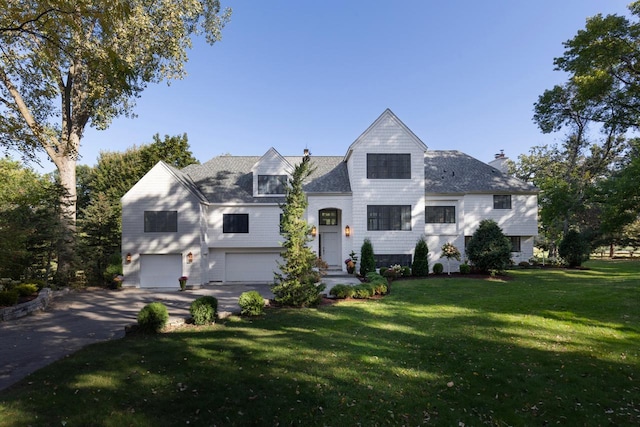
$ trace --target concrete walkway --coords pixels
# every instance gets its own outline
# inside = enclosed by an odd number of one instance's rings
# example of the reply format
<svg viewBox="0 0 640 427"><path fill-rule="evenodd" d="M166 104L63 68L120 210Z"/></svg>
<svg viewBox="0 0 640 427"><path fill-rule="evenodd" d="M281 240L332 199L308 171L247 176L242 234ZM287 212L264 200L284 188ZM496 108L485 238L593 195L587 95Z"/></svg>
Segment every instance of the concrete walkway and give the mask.
<svg viewBox="0 0 640 427"><path fill-rule="evenodd" d="M33 372L90 344L123 337L125 327L136 323L138 312L148 303L158 301L166 305L170 316L170 322L178 322L190 317L189 308L192 301L203 295L213 295L219 300L218 312L239 313L238 298L245 291L256 290L265 298L270 299L274 297L268 284L217 284L204 287L200 289L181 292L177 289L125 289L117 291L94 288L70 293L54 299L46 311L35 312L31 315L15 320L0 322L0 390L7 388ZM341 272L331 272L322 279L326 285L325 294L337 283L360 283L355 277L346 275Z"/></svg>

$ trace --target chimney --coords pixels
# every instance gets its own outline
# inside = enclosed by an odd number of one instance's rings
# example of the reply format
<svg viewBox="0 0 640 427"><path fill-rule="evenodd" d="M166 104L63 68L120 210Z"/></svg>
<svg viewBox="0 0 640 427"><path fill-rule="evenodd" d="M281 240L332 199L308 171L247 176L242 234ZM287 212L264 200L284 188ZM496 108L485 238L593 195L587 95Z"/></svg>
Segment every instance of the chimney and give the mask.
<svg viewBox="0 0 640 427"><path fill-rule="evenodd" d="M304 152L304 157L309 157L310 153L308 148L305 148L303 154Z"/></svg>
<svg viewBox="0 0 640 427"><path fill-rule="evenodd" d="M504 150L502 149L501 148L500 153L495 154L494 157L496 159L501 159L505 158Z"/></svg>

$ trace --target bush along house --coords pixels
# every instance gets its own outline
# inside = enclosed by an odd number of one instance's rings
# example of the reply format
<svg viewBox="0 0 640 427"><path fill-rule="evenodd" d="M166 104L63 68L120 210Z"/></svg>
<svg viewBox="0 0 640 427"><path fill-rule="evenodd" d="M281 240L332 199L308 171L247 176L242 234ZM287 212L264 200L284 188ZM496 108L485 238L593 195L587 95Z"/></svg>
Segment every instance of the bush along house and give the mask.
<svg viewBox="0 0 640 427"><path fill-rule="evenodd" d="M365 237L372 242L378 267L411 265L415 243L424 235L428 244L430 265L441 261L441 247L448 242L460 249L463 262L465 242L483 219L494 219L513 243L512 257L515 264L533 257L534 236L537 232L537 188L502 172L503 153L489 165L456 150L431 150L387 108L340 156L311 156L314 171L303 186L309 201L306 218L312 229L312 249L333 269L346 269L345 261L353 250L358 256ZM280 222L286 184L301 156L283 156L272 147L261 156L218 156L205 163L178 170L160 161L122 197L122 244L125 286L148 287L178 287L178 278L185 276L191 286L229 282L272 282L281 250ZM454 260L450 269L457 271L459 263Z"/></svg>

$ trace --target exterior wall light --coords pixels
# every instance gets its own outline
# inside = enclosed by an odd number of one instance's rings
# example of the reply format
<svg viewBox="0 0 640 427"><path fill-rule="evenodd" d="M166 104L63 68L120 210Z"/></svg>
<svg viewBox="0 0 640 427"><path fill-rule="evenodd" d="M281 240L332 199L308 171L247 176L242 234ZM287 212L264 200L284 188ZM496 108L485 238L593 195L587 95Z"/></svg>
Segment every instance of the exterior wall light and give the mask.
<svg viewBox="0 0 640 427"><path fill-rule="evenodd" d="M191 264L193 261L193 256L192 252L189 252L187 255L187 263Z"/></svg>
<svg viewBox="0 0 640 427"><path fill-rule="evenodd" d="M351 229L350 229L349 225L347 225L344 230L345 234L346 237L350 237L351 233Z"/></svg>
<svg viewBox="0 0 640 427"><path fill-rule="evenodd" d="M316 226L312 226L311 231L311 236L315 238L317 234L317 230Z"/></svg>
<svg viewBox="0 0 640 427"><path fill-rule="evenodd" d="M131 253L127 253L126 256L125 260L126 264L130 264L132 261L132 255Z"/></svg>

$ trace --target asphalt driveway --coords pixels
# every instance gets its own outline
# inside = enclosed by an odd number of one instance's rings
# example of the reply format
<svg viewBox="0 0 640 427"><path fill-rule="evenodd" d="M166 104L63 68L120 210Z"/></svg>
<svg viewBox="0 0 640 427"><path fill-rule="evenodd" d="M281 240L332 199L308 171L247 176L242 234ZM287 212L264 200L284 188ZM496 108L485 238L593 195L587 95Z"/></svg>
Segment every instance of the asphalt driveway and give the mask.
<svg viewBox="0 0 640 427"><path fill-rule="evenodd" d="M141 308L148 303L155 301L163 302L169 309L170 321L179 321L189 317L188 308L192 301L201 295L213 295L218 299L220 312L239 312L238 298L243 291L256 290L265 298L274 298L268 285L222 285L208 286L201 289L182 292L175 290L149 289L127 289L116 291L94 288L68 294L54 299L47 309L16 320L0 322L0 390L5 389L35 371L82 348L89 344L123 337L125 326L136 323L136 317Z"/></svg>

